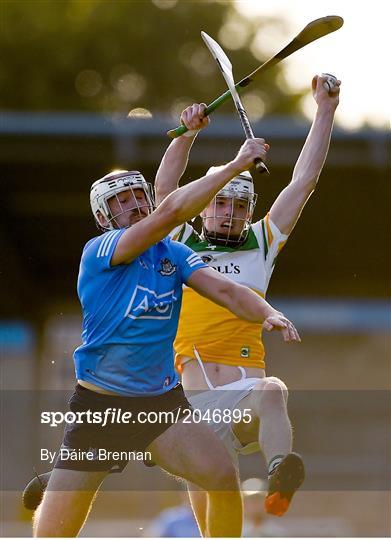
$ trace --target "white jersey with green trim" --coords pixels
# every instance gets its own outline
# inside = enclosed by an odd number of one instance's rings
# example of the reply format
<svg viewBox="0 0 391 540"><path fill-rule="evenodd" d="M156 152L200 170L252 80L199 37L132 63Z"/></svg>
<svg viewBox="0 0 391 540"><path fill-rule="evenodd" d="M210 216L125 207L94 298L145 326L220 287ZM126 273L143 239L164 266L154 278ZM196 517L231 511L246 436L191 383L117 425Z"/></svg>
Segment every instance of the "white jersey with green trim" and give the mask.
<svg viewBox="0 0 391 540"><path fill-rule="evenodd" d="M242 320L225 308L200 295L190 287L184 287L183 298L178 330L174 346L176 353L176 368L181 371L182 358L194 356L194 348L196 348L201 359L205 362L211 362L237 366L265 368L264 358L265 354L264 347L261 339L262 325ZM235 248L225 246L213 245L195 231L191 225L185 224L173 231L172 238L184 243L196 252L204 262L237 283L249 287L261 296L265 296L277 255L287 239L271 221L268 214L265 218L251 225L247 239L242 245Z"/></svg>
<svg viewBox="0 0 391 540"><path fill-rule="evenodd" d="M171 239L184 243L200 255L204 262L229 278L256 291L265 296L277 256L287 239L287 235L282 234L267 214L263 219L251 225L246 241L240 247L233 247L218 245L214 245L196 232L188 222L178 227L171 232Z"/></svg>

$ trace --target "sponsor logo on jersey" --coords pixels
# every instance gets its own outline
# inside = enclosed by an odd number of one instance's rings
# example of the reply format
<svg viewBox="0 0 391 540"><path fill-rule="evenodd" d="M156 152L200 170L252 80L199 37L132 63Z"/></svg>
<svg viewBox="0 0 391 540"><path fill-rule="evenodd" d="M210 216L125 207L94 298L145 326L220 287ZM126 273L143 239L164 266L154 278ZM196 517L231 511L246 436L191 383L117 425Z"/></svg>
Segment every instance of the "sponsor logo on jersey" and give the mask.
<svg viewBox="0 0 391 540"><path fill-rule="evenodd" d="M249 358L250 356L250 347L246 346L243 346L241 349L240 356L243 358Z"/></svg>
<svg viewBox="0 0 391 540"><path fill-rule="evenodd" d="M173 275L176 271L176 265L175 265L167 258L165 258L160 261L161 267L161 269L157 271L163 276L169 276Z"/></svg>
<svg viewBox="0 0 391 540"><path fill-rule="evenodd" d="M241 273L240 268L240 266L235 264L231 262L229 265L225 265L211 266L215 269L220 273L225 274L239 274Z"/></svg>
<svg viewBox="0 0 391 540"><path fill-rule="evenodd" d="M137 285L137 286L133 293L132 297L125 313L125 316L133 319L155 319L166 320L171 318L173 311L174 304L177 300L173 290L167 292L162 294L158 294L153 290Z"/></svg>

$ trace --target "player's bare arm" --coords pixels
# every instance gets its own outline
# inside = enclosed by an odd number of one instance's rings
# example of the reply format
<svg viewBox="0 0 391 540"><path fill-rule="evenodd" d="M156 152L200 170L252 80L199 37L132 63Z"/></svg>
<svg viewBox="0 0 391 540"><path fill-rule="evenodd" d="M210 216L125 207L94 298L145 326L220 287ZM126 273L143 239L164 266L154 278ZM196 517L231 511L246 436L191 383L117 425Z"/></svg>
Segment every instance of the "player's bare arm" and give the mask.
<svg viewBox="0 0 391 540"><path fill-rule="evenodd" d="M314 190L326 159L329 147L335 111L339 103L340 81L328 92L324 86L326 78L315 76L312 81L312 90L314 98L318 106L312 126L294 169L291 182L279 195L270 210L270 218L283 234L290 234L294 227L308 199Z"/></svg>
<svg viewBox="0 0 391 540"><path fill-rule="evenodd" d="M182 113L180 118L181 122L188 130L185 134L173 140L170 144L165 153L158 169L155 181L155 196L156 204L159 205L165 197L177 188L180 180L186 169L191 148L196 137L200 130L206 127L209 123L209 117L204 116L206 105L203 103L199 104L194 104L186 108Z"/></svg>
<svg viewBox="0 0 391 540"><path fill-rule="evenodd" d="M278 330L282 333L285 342L295 342L300 341L299 335L293 324L280 312L274 309L268 302L248 288L236 283L209 267L200 269L194 272L188 281L188 285L202 295L216 303L228 309L238 317L250 322L259 323L263 323L264 327L267 331Z"/></svg>
<svg viewBox="0 0 391 540"><path fill-rule="evenodd" d="M252 139L245 141L234 159L216 171L174 191L149 215L135 223L125 231L119 240L111 261L112 266L120 264L129 263L141 253L168 235L172 229L199 214L207 204L226 183L241 172L250 168L255 158L264 156L264 139Z"/></svg>

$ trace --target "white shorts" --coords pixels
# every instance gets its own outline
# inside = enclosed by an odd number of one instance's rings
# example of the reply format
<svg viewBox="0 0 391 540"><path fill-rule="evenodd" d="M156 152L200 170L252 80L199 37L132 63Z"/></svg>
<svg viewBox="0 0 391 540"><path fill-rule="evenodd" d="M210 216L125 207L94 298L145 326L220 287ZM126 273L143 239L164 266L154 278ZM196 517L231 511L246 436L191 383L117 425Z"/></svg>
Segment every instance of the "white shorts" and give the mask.
<svg viewBox="0 0 391 540"><path fill-rule="evenodd" d="M222 420L218 422L212 421L212 414L215 409L222 412L226 409L233 411L241 400L248 395L257 383L263 379L260 378L246 378L218 387L216 389L204 391L195 395L187 391L186 396L193 408L201 411L201 414L210 411L210 422L204 422L216 433L227 449L236 467L238 467L238 454L245 455L260 451L259 442L255 441L243 446L234 433L232 429L232 422L225 422Z"/></svg>

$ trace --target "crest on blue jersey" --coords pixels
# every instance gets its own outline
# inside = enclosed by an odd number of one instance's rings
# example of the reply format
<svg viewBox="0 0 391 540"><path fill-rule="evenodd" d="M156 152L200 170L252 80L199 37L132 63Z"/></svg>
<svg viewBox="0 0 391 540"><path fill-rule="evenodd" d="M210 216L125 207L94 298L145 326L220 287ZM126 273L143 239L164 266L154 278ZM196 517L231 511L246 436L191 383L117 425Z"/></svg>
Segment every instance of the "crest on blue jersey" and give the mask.
<svg viewBox="0 0 391 540"><path fill-rule="evenodd" d="M169 276L173 275L176 271L176 265L172 264L172 262L167 258L165 258L160 261L161 267L161 269L157 271L163 276Z"/></svg>

